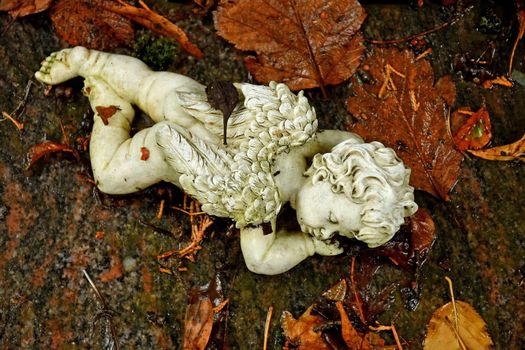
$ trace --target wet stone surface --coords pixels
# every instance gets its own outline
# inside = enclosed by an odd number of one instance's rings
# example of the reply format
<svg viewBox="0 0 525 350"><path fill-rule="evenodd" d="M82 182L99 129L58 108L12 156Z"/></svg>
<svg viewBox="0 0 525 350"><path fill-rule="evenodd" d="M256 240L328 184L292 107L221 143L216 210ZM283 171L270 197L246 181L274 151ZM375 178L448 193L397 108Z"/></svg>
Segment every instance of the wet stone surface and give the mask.
<svg viewBox="0 0 525 350"><path fill-rule="evenodd" d="M25 128L20 132L8 121L0 122L0 345L4 349L48 349L103 348L107 335L103 320L91 325L103 308L82 272L86 269L115 315L112 319L120 345L124 348L181 349L184 316L190 288L208 283L217 272L223 283L225 296L230 299L227 344L234 349L262 348L265 314L270 304L275 306L269 341L269 348L280 348L282 339L278 317L284 309L298 316L324 291L350 270L350 253L337 257L313 257L287 273L273 277L255 275L246 269L240 251L238 233L229 229L230 222L218 219L210 229L195 262L181 261L189 270L170 275L159 271L156 255L189 243L191 229L188 217L172 209L166 209L161 220L155 218L168 188L172 191L174 204L182 204L184 194L164 183L132 196L119 197L102 195L91 186L88 153L81 150L79 161L63 153L46 157L28 171L26 157L29 147L45 140L62 141L62 124L74 144L77 137L89 135L92 115L86 98L80 93L81 81L75 81L72 96L44 95L45 86L34 85L20 120ZM490 162L478 159L465 159L462 173L448 203L441 202L424 193L416 193L417 202L432 213L437 229L437 240L419 279L421 289L420 302L415 311L406 311L399 287L393 307L379 319L387 325L392 319L409 349L421 349L426 326L434 310L449 301L444 275L454 280L456 298L472 304L485 320L497 349L519 349L525 341L523 326L525 322L524 276L525 264L525 202L523 165L513 162ZM0 110L9 112L14 110L22 98L27 83L47 55L66 46L55 36L49 18L44 13L17 20L5 31L11 20L6 14L0 14ZM193 15L191 2L184 4L160 1L155 9L171 18L186 18L179 23L206 55L203 60L182 59L169 68L207 84L215 80L250 81L238 52L215 35L211 18ZM485 103L491 114L494 132L493 145L503 145L519 139L525 129L525 88L518 85L511 89L497 88L486 90L455 75L458 92L457 106L468 105L475 108ZM435 4L428 4L422 9L407 5L388 6L367 4L368 18L364 26L365 36L371 38L397 38L429 28L450 19L451 15ZM454 25L428 37L434 51L431 60L437 76L451 73L451 60L455 53L468 51L478 57L495 35L478 32L478 20L491 1L478 4ZM343 103L351 92L348 84L328 88L330 98L326 101L318 90L306 92L317 110L320 125L325 128L344 128L351 120ZM374 281L379 286L396 280L402 285L411 278L390 264L384 264ZM500 39L498 46L500 72L505 72L511 45ZM512 10L500 9L504 26L516 25ZM523 60L524 48L521 44L516 55L515 68L524 72ZM159 233L141 222L147 222L173 232L177 239Z"/></svg>

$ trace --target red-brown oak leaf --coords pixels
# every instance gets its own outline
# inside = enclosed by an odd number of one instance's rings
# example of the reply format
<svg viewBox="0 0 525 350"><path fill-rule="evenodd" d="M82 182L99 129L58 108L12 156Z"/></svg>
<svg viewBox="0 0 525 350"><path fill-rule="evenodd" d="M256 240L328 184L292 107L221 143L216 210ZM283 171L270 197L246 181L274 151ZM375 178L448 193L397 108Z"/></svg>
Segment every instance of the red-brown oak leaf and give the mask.
<svg viewBox="0 0 525 350"><path fill-rule="evenodd" d="M115 2L111 0L61 0L52 8L51 17L55 30L60 37L71 45L81 45L93 49L106 50L123 45L128 45L134 40L134 31L130 20L118 14L111 12L103 7Z"/></svg>
<svg viewBox="0 0 525 350"><path fill-rule="evenodd" d="M362 34L358 31L366 16L365 11L356 0L230 0L221 2L215 14L215 26L220 36L233 43L240 50L257 52L257 57L249 56L245 58L245 64L258 82L266 84L270 81L277 81L285 83L293 90L321 87L324 93L324 86L338 84L349 78L359 66L364 49Z"/></svg>
<svg viewBox="0 0 525 350"><path fill-rule="evenodd" d="M369 77L365 83L354 78L354 95L347 100L347 108L358 121L351 129L369 141L377 140L394 149L407 166L412 169L411 184L416 188L430 193L444 200L448 200L448 194L456 182L460 171L460 166L463 156L454 147L454 142L447 130L446 119L449 104L453 103L450 91L456 91L449 77L444 77L434 86L434 74L429 61L422 59L417 61L414 54L408 50L401 51L394 48L374 50L365 61L364 67Z"/></svg>
<svg viewBox="0 0 525 350"><path fill-rule="evenodd" d="M281 325L286 339L285 344L285 348L291 348L301 350L316 349L323 350L332 348L322 339L322 332L314 330L319 326L322 325L325 321L322 317L311 313L313 308L312 304L297 320L287 311L283 312L281 319Z"/></svg>
<svg viewBox="0 0 525 350"><path fill-rule="evenodd" d="M9 15L14 18L22 17L47 10L51 5L53 0L2 0L0 3L0 11L8 11Z"/></svg>

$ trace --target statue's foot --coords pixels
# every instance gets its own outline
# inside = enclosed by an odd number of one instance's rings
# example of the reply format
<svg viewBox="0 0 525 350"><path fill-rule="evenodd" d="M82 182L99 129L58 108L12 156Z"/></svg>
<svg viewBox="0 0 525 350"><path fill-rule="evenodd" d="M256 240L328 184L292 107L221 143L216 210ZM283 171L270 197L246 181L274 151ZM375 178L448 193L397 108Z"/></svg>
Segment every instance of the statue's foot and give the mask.
<svg viewBox="0 0 525 350"><path fill-rule="evenodd" d="M87 59L88 53L88 49L81 47L76 47L72 49L65 49L53 53L42 62L40 70L35 73L35 77L40 81L47 84L53 85L61 83L77 76L80 65Z"/></svg>

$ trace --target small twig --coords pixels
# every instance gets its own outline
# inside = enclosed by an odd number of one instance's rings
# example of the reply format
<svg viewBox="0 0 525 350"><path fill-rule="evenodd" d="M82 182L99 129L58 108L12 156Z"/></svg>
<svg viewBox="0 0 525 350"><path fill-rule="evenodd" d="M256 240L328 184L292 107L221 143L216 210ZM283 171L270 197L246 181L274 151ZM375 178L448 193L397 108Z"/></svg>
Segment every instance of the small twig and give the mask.
<svg viewBox="0 0 525 350"><path fill-rule="evenodd" d="M454 295L453 287L451 279L447 276L445 276L445 278L449 286L450 295L451 297L451 301L453 306L454 316L454 320L456 332L457 333L458 343L461 343L461 340L459 336L458 316L455 300Z"/></svg>
<svg viewBox="0 0 525 350"><path fill-rule="evenodd" d="M15 126L18 130L23 130L24 126L24 124L18 121L13 117L9 114L7 112L3 111L2 114L6 119L11 121Z"/></svg>
<svg viewBox="0 0 525 350"><path fill-rule="evenodd" d="M409 36L404 38L387 40L373 40L367 39L367 41L373 44L380 45L397 44L401 43L430 34L438 31L454 23L456 21L454 20L455 21L446 22L431 29L415 34Z"/></svg>
<svg viewBox="0 0 525 350"><path fill-rule="evenodd" d="M390 326L381 325L377 326L369 326L369 329L373 331L391 331L396 342L396 345L399 350L403 350L403 348L396 329L393 323L392 322Z"/></svg>
<svg viewBox="0 0 525 350"><path fill-rule="evenodd" d="M229 303L229 299L228 298L226 299L218 305L213 308L213 312L216 314L222 311L223 308Z"/></svg>
<svg viewBox="0 0 525 350"><path fill-rule="evenodd" d="M159 220L162 218L164 209L165 200L163 198L160 203L158 212L156 217L158 221Z"/></svg>
<svg viewBox="0 0 525 350"><path fill-rule="evenodd" d="M269 330L272 316L273 312L273 305L270 305L268 309L265 325L264 337L263 346L263 350L265 350L267 349L267 345Z"/></svg>
<svg viewBox="0 0 525 350"><path fill-rule="evenodd" d="M11 114L12 115L16 115L19 117L26 105L32 85L35 85L35 83L31 80L30 79L26 85L24 92L24 96L15 109ZM22 111L19 115L16 114L20 111Z"/></svg>
<svg viewBox="0 0 525 350"><path fill-rule="evenodd" d="M363 325L367 324L362 306L362 303L358 294L355 283L354 275L355 261L355 257L352 257L351 268L351 272L350 276L352 287L352 291L354 295L355 301L357 305L359 311L361 322L362 320Z"/></svg>
<svg viewBox="0 0 525 350"><path fill-rule="evenodd" d="M93 321L94 325L99 319L104 318L107 320L109 327L111 336L116 350L120 349L119 343L118 343L115 329L112 322L112 318L114 315L114 311L109 308L105 300L90 277L85 269L82 269L82 271L95 293L104 308L99 312L98 312Z"/></svg>
<svg viewBox="0 0 525 350"><path fill-rule="evenodd" d="M171 209L174 209L184 213L191 217L192 216L194 216L206 214L207 213L203 211L195 212L190 212L184 209L174 206L170 206Z"/></svg>
<svg viewBox="0 0 525 350"><path fill-rule="evenodd" d="M470 6L464 11L458 14L455 18L448 22L446 22L428 30L399 39L385 40L375 40L367 39L368 42L379 45L397 44L412 40L438 31L443 29L453 24L459 20L462 16L473 8L473 6Z"/></svg>

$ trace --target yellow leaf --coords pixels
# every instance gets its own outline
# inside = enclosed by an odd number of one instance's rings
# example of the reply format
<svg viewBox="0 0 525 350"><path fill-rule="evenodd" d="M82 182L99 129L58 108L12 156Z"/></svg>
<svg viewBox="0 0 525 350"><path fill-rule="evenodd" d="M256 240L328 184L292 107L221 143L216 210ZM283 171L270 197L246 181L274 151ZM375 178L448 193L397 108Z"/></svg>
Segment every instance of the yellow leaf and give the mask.
<svg viewBox="0 0 525 350"><path fill-rule="evenodd" d="M493 343L486 329L486 323L479 315L470 304L460 301L455 302L457 313L457 326L453 304L451 301L435 311L427 327L427 334L424 345L424 350L441 350L445 349L450 350L475 350L492 349Z"/></svg>
<svg viewBox="0 0 525 350"><path fill-rule="evenodd" d="M498 160L502 161L515 160L525 161L525 133L521 139L511 144L506 145L487 149L483 150L468 150L468 152L476 156L484 159L493 160Z"/></svg>

